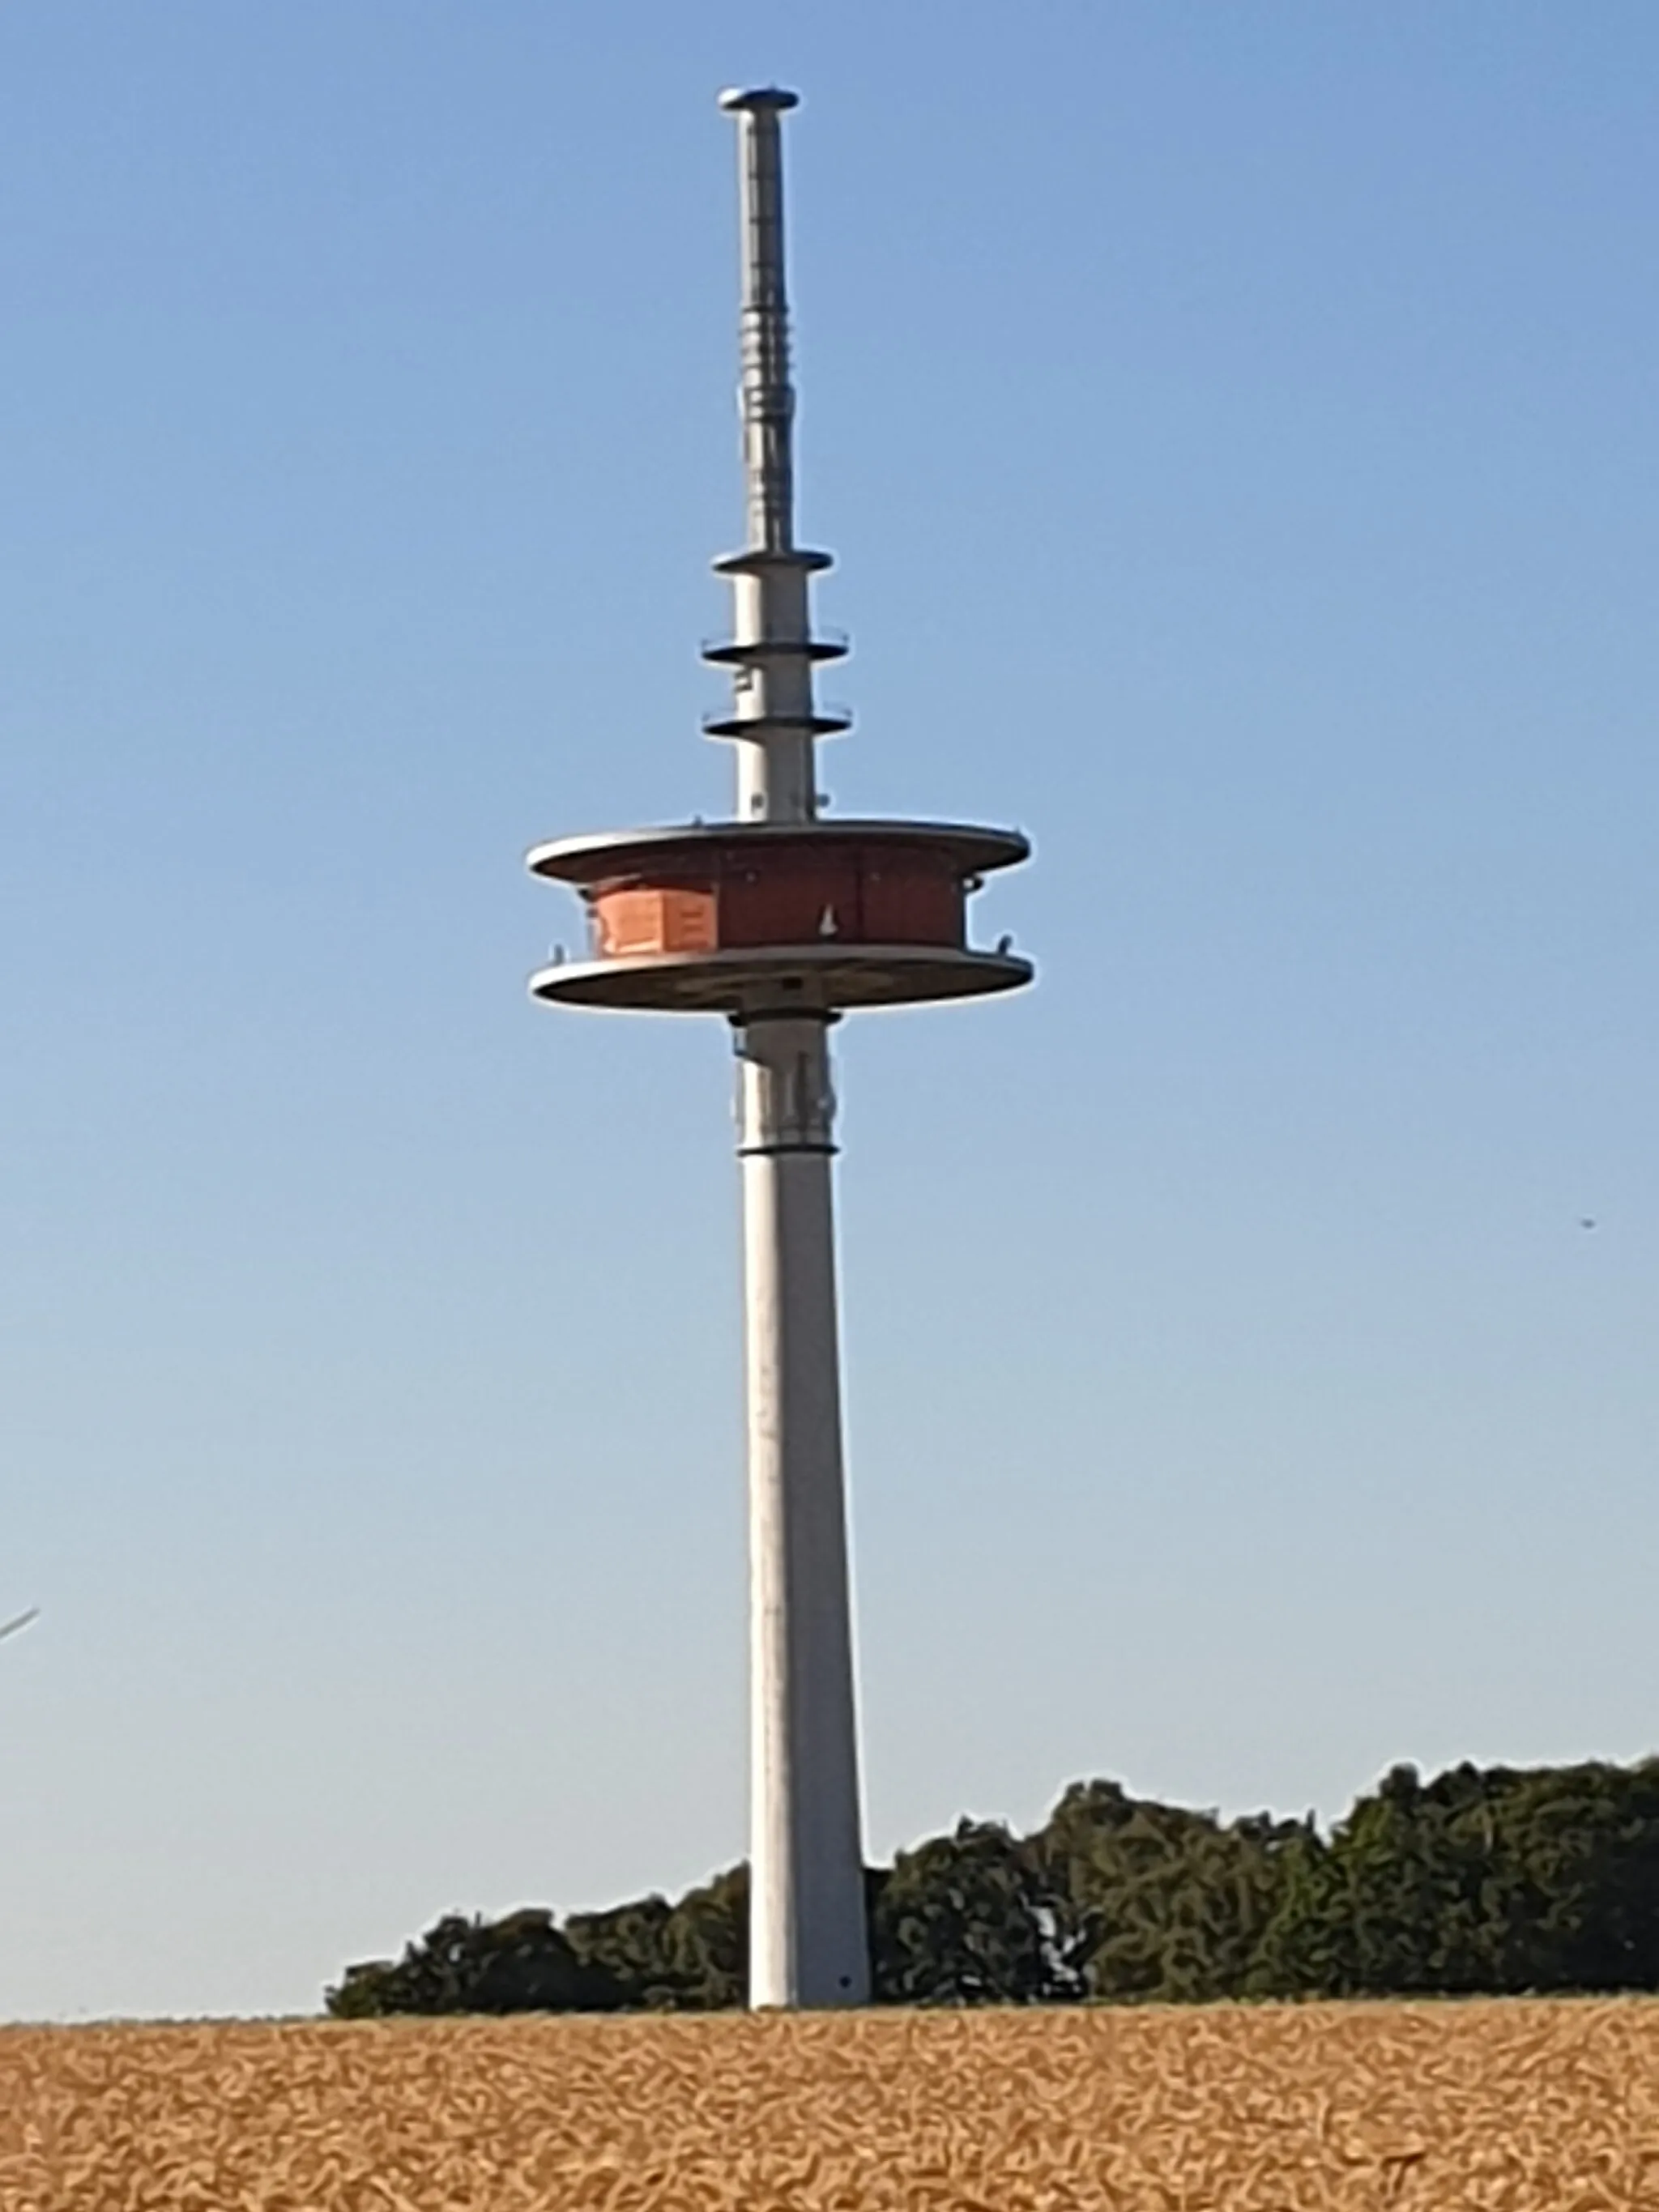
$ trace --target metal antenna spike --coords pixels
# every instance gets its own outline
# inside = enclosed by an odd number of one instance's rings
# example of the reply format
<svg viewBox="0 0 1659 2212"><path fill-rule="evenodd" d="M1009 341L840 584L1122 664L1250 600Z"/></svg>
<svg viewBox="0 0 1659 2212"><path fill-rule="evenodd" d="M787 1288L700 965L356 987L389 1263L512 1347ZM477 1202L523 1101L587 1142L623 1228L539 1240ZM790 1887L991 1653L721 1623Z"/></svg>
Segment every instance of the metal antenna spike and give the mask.
<svg viewBox="0 0 1659 2212"><path fill-rule="evenodd" d="M40 1607L34 1607L0 1626L0 1640L25 1628L40 1617Z"/></svg>
<svg viewBox="0 0 1659 2212"><path fill-rule="evenodd" d="M785 258L781 115L796 104L793 95L774 91L723 94L720 105L738 118L742 210L741 404L747 495L749 545L771 552L787 552L793 546L793 391L791 381Z"/></svg>

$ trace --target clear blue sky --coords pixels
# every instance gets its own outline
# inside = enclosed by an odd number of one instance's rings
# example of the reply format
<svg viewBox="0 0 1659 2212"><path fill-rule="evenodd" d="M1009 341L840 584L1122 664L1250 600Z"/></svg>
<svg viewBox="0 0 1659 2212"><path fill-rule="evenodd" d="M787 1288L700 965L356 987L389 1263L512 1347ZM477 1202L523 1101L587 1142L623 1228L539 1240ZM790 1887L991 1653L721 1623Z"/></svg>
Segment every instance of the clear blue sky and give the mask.
<svg viewBox="0 0 1659 2212"><path fill-rule="evenodd" d="M1037 859L980 903L1042 966L1022 1001L849 1022L842 1031L843 1277L871 1845L882 1855L970 1811L1030 1824L1079 1776L1202 1804L1336 1814L1391 1760L1625 1759L1659 1747L1656 1096L1656 13L1650 5L1296 0L555 6L429 0L41 0L0 14L0 793L6 827L0 1133L0 1611L46 1608L0 1655L0 2015L307 2009L344 1960L388 1951L446 1908L591 1905L701 1878L744 1848L743 1571L735 1185L720 1025L550 1014L522 986L573 915L520 861L547 835L721 810L731 757L696 732L719 689L694 650L726 617L708 558L736 538L732 134L713 95L734 79L798 85L791 148L805 531L840 555L821 611L852 629L857 732L825 763L836 804L1018 823Z"/></svg>

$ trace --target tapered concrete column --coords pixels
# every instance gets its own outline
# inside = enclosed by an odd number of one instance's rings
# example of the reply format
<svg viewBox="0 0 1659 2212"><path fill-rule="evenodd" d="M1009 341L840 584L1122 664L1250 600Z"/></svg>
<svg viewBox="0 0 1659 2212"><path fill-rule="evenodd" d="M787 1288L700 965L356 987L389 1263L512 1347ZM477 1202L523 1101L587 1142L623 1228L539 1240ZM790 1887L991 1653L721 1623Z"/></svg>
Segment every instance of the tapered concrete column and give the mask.
<svg viewBox="0 0 1659 2212"><path fill-rule="evenodd" d="M831 1175L833 1107L825 1019L763 1017L738 1023L739 1148L744 1194L750 1567L751 1762L751 2004L760 2008L862 2004L869 1996L842 1453Z"/></svg>

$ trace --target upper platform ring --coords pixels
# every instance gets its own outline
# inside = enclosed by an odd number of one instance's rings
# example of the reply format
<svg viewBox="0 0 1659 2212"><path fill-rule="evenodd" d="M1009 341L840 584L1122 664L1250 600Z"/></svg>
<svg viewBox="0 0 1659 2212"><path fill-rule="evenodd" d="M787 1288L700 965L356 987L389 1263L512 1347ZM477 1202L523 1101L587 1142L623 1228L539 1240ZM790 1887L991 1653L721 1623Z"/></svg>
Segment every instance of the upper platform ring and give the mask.
<svg viewBox="0 0 1659 2212"><path fill-rule="evenodd" d="M928 848L963 875L980 875L1021 863L1030 856L1030 842L1019 830L947 823L894 819L817 818L800 822L746 822L735 820L631 829L564 837L537 845L526 855L526 866L540 877L580 885L592 883L628 867L630 860L659 863L733 848L793 843L825 849L888 847Z"/></svg>

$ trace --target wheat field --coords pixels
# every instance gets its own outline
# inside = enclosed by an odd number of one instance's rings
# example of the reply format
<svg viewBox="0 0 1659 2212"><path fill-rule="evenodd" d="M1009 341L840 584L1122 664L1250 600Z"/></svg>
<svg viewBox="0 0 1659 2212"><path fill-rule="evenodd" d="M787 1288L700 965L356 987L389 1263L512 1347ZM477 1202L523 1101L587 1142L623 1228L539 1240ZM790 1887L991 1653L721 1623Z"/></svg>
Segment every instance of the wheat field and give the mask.
<svg viewBox="0 0 1659 2212"><path fill-rule="evenodd" d="M1659 2212L1659 2003L1626 2000L1002 2012L156 2025L0 2029L0 2212L1296 2212L1379 2206L1448 2212Z"/></svg>

